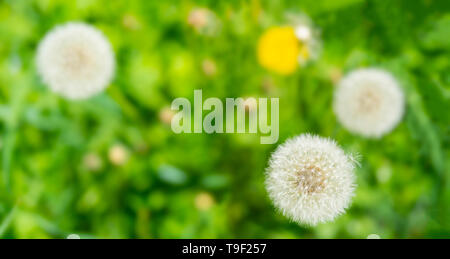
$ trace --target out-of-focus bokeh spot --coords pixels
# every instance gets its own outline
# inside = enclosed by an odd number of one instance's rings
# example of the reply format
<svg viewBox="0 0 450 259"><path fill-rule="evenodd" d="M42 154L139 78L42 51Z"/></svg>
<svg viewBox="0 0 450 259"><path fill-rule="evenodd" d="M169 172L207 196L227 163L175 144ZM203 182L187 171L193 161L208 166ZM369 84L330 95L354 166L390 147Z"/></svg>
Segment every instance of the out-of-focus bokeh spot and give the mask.
<svg viewBox="0 0 450 259"><path fill-rule="evenodd" d="M384 239L450 237L450 86L449 1L445 0L349 0L299 1L275 0L227 1L204 0L200 1L93 0L89 1L39 0L0 0L0 238L65 238L75 232L83 238L364 238L375 233ZM268 159L278 144L288 138L306 132L333 138L348 152L359 156L360 167L356 168L357 188L350 209L333 222L312 228L292 223L275 210L264 187L264 174ZM85 22L100 30L112 45L117 65L114 78L105 91L94 97L83 101L69 101L51 92L38 76L35 63L36 47L45 34L54 27L70 21ZM174 134L169 126L173 113L169 108L174 98L185 97L193 101L193 89L203 89L203 98L252 97L278 97L280 108L280 142L273 145L260 145L259 134ZM404 92L406 101L405 116L394 130L379 140L370 140L353 135L338 123L331 107L336 85L349 71L365 67L379 67L393 74ZM256 109L251 102L245 102L246 110ZM305 44L318 35L319 39L311 45Z"/></svg>

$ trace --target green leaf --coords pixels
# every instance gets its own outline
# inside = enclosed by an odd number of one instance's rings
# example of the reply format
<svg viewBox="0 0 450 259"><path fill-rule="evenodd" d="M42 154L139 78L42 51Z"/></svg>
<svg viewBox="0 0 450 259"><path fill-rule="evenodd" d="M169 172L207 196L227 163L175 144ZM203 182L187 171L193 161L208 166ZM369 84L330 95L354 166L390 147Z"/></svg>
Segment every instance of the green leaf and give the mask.
<svg viewBox="0 0 450 259"><path fill-rule="evenodd" d="M4 219L0 226L0 236L1 238L9 227L17 211L17 204L9 213Z"/></svg>
<svg viewBox="0 0 450 259"><path fill-rule="evenodd" d="M445 164L445 157L443 149L441 145L442 141L435 127L428 114L421 95L417 89L417 83L414 78L408 72L403 69L402 63L396 60L389 64L394 72L395 71L401 82L405 91L407 106L406 108L408 117L412 130L416 132L416 136L423 145L426 151L427 156L429 157L434 168L441 176L444 172Z"/></svg>
<svg viewBox="0 0 450 259"><path fill-rule="evenodd" d="M432 29L428 32L427 32L422 41L424 45L426 48L434 50L439 49L450 49L450 15L447 15L442 18L435 23Z"/></svg>

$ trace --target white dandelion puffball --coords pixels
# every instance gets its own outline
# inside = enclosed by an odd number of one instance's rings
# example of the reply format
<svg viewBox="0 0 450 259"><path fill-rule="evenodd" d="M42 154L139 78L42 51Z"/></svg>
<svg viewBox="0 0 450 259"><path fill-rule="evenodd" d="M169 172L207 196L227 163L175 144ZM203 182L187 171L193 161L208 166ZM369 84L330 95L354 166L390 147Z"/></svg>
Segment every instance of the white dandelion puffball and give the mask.
<svg viewBox="0 0 450 259"><path fill-rule="evenodd" d="M286 18L290 25L293 27L295 36L299 41L301 46L300 52L298 57L298 61L300 65L304 65L314 60L318 59L322 50L322 44L320 38L320 28L316 27L310 17L304 13L288 12L286 14Z"/></svg>
<svg viewBox="0 0 450 259"><path fill-rule="evenodd" d="M79 235L75 234L71 234L67 236L67 239L81 239Z"/></svg>
<svg viewBox="0 0 450 259"><path fill-rule="evenodd" d="M372 68L355 70L344 77L340 82L334 94L334 111L340 123L351 132L370 138L379 138L392 130L400 121L404 112L404 95L399 85L393 76L384 70Z"/></svg>
<svg viewBox="0 0 450 259"><path fill-rule="evenodd" d="M40 43L37 52L36 61L39 73L45 83L55 92L69 99L84 99L92 96L104 90L110 82L114 74L115 66L115 59L113 50L109 42L101 32L95 28L89 25L81 23L68 23L55 28L48 33Z"/></svg>
<svg viewBox="0 0 450 259"><path fill-rule="evenodd" d="M302 135L289 139L283 144L278 147L272 155L266 173L266 188L276 208L280 210L285 216L300 224L313 225L330 221L344 212L351 202L356 184L354 172L355 162L352 156L348 155L332 140L307 134Z"/></svg>
<svg viewBox="0 0 450 259"><path fill-rule="evenodd" d="M381 239L381 237L379 235L375 234L371 234L367 236L367 239Z"/></svg>
<svg viewBox="0 0 450 259"><path fill-rule="evenodd" d="M306 42L307 41L311 39L311 30L308 26L302 25L295 27L295 34L298 39Z"/></svg>

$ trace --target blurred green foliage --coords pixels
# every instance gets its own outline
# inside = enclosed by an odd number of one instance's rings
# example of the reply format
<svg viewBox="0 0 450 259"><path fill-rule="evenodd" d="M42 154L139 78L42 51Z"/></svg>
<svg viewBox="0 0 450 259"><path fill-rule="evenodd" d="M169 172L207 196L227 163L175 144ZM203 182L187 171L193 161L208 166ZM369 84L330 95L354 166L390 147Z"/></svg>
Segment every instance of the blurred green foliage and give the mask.
<svg viewBox="0 0 450 259"><path fill-rule="evenodd" d="M240 1L111 1L1 0L0 5L0 171L0 238L64 238L72 232L88 238L363 238L376 233L384 238L450 237L450 60L450 1L417 0L268 1L262 0ZM291 223L273 208L264 189L264 171L270 153L277 145L259 145L259 136L248 134L173 134L161 112L177 97L193 98L193 89L202 89L205 97L280 97L280 141L303 132L310 132L336 139L346 151L361 154L361 166L357 170L358 188L351 208L334 222L310 228ZM115 79L105 93L85 101L67 101L50 92L37 76L34 60L36 45L51 27L68 21L83 21L94 25L105 33L114 47L118 66ZM366 66L382 67L394 73L403 86L407 99L407 110L403 122L391 133L380 140L367 140L351 134L337 123L331 105L334 81L349 70ZM287 11L305 11L321 30L323 51L319 60L297 71L294 75L281 77L266 71L258 65L255 54L258 37L270 26L284 24ZM213 35L200 34L187 24L189 12L193 7L207 7L216 14L218 31ZM205 72L205 60L215 65L216 73L212 76Z"/></svg>

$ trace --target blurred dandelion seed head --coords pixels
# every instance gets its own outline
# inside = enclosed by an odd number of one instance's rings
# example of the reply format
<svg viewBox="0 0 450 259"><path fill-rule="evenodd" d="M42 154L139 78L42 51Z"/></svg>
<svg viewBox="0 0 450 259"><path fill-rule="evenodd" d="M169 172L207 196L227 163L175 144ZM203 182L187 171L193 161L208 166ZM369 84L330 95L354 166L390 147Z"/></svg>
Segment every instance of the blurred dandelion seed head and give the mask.
<svg viewBox="0 0 450 259"><path fill-rule="evenodd" d="M300 25L295 28L295 34L298 39L303 41L307 41L311 39L311 31L309 27L304 25Z"/></svg>
<svg viewBox="0 0 450 259"><path fill-rule="evenodd" d="M141 24L137 18L134 15L130 14L125 14L122 18L122 24L126 29L131 30L138 30L141 28Z"/></svg>
<svg viewBox="0 0 450 259"><path fill-rule="evenodd" d="M367 236L367 239L381 239L381 237L379 235L375 234L371 234Z"/></svg>
<svg viewBox="0 0 450 259"><path fill-rule="evenodd" d="M95 172L100 171L103 167L103 162L101 158L98 154L94 153L87 153L83 158L83 165L87 170Z"/></svg>
<svg viewBox="0 0 450 259"><path fill-rule="evenodd" d="M215 62L211 59L204 59L202 62L202 68L203 72L206 76L211 77L215 76L217 73L217 67Z"/></svg>
<svg viewBox="0 0 450 259"><path fill-rule="evenodd" d="M110 161L113 165L120 166L125 165L129 158L129 153L127 149L122 145L116 144L110 148L108 153L108 157Z"/></svg>
<svg viewBox="0 0 450 259"><path fill-rule="evenodd" d="M79 235L75 234L71 234L67 236L67 239L81 239Z"/></svg>
<svg viewBox="0 0 450 259"><path fill-rule="evenodd" d="M206 192L203 192L196 195L195 200L195 207L199 210L204 211L208 210L213 206L215 202L214 199L211 194L210 194Z"/></svg>
<svg viewBox="0 0 450 259"><path fill-rule="evenodd" d="M200 29L206 26L208 21L209 10L205 8L196 8L190 11L188 18L188 24L192 26L197 29Z"/></svg>
<svg viewBox="0 0 450 259"><path fill-rule="evenodd" d="M163 107L159 112L159 118L162 123L169 125L171 125L171 122L172 120L175 115L175 111L174 111L169 107Z"/></svg>
<svg viewBox="0 0 450 259"><path fill-rule="evenodd" d="M342 149L332 140L308 134L304 134L290 139L278 147L271 157L266 172L266 188L275 206L287 217L300 224L314 225L332 220L339 215L343 213L350 204L355 189L354 160L350 155L346 155Z"/></svg>
<svg viewBox="0 0 450 259"><path fill-rule="evenodd" d="M367 68L369 69L360 69L352 72L344 77L340 82L335 92L333 108L339 122L351 132L367 137L374 138L379 138L393 130L400 121L404 112L404 96L402 91L397 82L391 74L381 69Z"/></svg>
<svg viewBox="0 0 450 259"><path fill-rule="evenodd" d="M218 19L215 13L209 9L205 8L193 8L189 13L187 20L188 25L194 28L197 33L208 36L213 36L217 34L220 28L220 24Z"/></svg>
<svg viewBox="0 0 450 259"><path fill-rule="evenodd" d="M36 60L38 71L44 83L48 85L51 90L69 99L81 99L88 98L104 90L110 82L113 77L115 68L115 60L113 51L111 45L102 33L92 26L82 23L69 23L58 26L46 34L38 46Z"/></svg>
<svg viewBox="0 0 450 259"><path fill-rule="evenodd" d="M310 17L303 13L297 13L287 12L286 16L289 23L294 28L296 37L300 41L301 45L300 53L298 59L299 65L304 65L311 61L318 59L322 48L320 37L320 33L319 29L315 26Z"/></svg>
<svg viewBox="0 0 450 259"><path fill-rule="evenodd" d="M329 77L333 84L336 84L341 80L342 76L342 71L341 69L336 67L332 67L329 71Z"/></svg>

